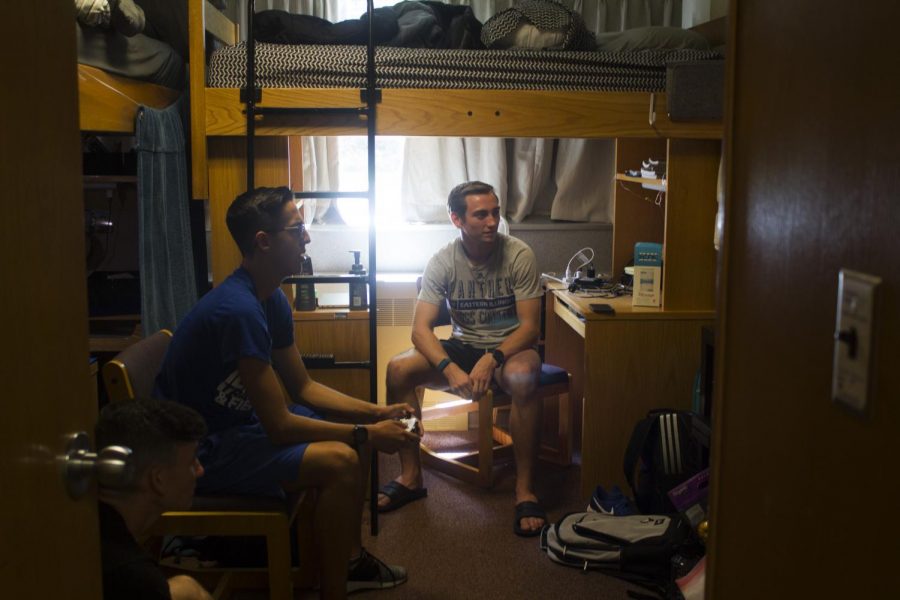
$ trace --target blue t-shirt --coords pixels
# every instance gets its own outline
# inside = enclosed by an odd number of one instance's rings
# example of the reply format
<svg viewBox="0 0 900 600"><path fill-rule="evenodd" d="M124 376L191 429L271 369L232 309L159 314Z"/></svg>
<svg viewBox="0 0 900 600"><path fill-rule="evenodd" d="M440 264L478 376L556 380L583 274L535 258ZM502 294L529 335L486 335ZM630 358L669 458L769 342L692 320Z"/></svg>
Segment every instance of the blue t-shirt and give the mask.
<svg viewBox="0 0 900 600"><path fill-rule="evenodd" d="M263 302L258 300L252 279L246 270L240 268L200 300L179 325L170 344L156 382L155 395L177 401L192 407L202 415L211 434L257 421L238 373L238 359L253 358L270 363L272 350L288 347L294 343L292 312L288 301L280 288Z"/></svg>

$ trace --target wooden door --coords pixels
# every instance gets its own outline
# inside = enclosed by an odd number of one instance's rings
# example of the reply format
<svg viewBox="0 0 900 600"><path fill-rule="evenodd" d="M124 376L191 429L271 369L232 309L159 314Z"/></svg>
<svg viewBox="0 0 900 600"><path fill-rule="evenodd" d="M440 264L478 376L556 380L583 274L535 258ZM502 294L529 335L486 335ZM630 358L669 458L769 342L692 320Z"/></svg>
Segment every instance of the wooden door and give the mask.
<svg viewBox="0 0 900 600"><path fill-rule="evenodd" d="M900 55L886 45L900 20L900 4L887 0L853 3L830 0L757 0L732 3L728 74L730 103L726 137L727 191L725 246L720 275L714 462L709 597L727 600L817 598L899 598L900 584L894 574L900 554L900 521L894 517L900 500L896 461L900 453L900 371L897 367L897 348L900 344L900 169L895 165L899 147ZM868 415L855 416L830 400L838 274L841 267L871 273L884 279L873 323L876 331Z"/></svg>
<svg viewBox="0 0 900 600"><path fill-rule="evenodd" d="M0 322L2 326L2 423L0 433L0 594L5 598L37 599L60 598L101 598L96 498L92 493L75 502L68 497L56 464L63 434L81 430L91 432L97 401L90 397L86 314L86 295L76 77L73 8L70 0L49 0L45 2L16 2L4 4L3 38L8 43L0 61L5 86L0 103L0 187L3 215L0 224Z"/></svg>

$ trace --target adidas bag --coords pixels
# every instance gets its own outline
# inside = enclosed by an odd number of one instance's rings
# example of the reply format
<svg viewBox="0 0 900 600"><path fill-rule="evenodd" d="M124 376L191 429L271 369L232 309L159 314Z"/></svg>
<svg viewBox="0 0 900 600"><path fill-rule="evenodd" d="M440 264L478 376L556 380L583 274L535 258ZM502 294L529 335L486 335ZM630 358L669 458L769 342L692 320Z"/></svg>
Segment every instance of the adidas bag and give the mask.
<svg viewBox="0 0 900 600"><path fill-rule="evenodd" d="M541 535L541 547L550 559L558 563L586 570L595 570L646 586L664 595L671 581L673 555L679 550L688 538L690 529L686 522L678 516L645 515L618 516L589 512L577 512L565 516L555 524L545 527Z"/></svg>
<svg viewBox="0 0 900 600"><path fill-rule="evenodd" d="M638 422L635 426L624 457L624 472L639 510L645 514L674 513L675 509L668 497L668 492L708 466L710 428L700 416L688 411L675 411L667 408L650 411L647 417Z"/></svg>

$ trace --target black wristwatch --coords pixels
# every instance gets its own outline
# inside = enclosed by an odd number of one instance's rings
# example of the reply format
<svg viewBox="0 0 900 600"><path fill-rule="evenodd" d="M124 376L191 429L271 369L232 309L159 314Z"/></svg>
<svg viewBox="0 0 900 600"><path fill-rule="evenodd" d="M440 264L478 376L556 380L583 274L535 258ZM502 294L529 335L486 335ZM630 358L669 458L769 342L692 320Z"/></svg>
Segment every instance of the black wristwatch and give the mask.
<svg viewBox="0 0 900 600"><path fill-rule="evenodd" d="M503 352L498 349L494 349L491 353L493 358L497 363L496 368L500 368L504 364L505 360L505 356Z"/></svg>
<svg viewBox="0 0 900 600"><path fill-rule="evenodd" d="M355 449L361 448L368 440L368 431L366 427L361 425L354 425L352 432L352 436L353 442L352 444Z"/></svg>

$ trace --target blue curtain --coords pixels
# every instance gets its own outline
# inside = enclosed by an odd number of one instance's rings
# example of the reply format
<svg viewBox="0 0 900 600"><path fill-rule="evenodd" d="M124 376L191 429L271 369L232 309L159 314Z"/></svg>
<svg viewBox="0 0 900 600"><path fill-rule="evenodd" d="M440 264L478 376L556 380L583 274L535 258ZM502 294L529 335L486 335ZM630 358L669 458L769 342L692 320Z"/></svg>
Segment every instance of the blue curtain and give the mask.
<svg viewBox="0 0 900 600"><path fill-rule="evenodd" d="M190 229L188 183L184 128L182 122L182 99L162 111L141 106L137 113L136 138L138 157L139 256L143 331L148 335L162 328L173 330L197 300Z"/></svg>

